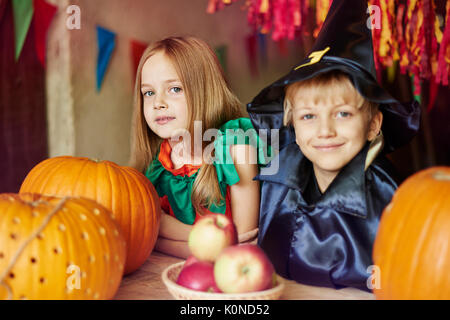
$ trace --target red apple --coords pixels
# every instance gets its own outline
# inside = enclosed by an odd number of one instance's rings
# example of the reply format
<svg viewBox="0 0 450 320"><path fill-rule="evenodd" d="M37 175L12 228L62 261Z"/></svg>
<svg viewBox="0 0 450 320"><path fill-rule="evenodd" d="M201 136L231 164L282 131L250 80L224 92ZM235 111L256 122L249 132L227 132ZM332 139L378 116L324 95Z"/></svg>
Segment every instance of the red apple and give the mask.
<svg viewBox="0 0 450 320"><path fill-rule="evenodd" d="M201 261L199 260L195 257L196 256L190 255L186 260L184 264L183 263L183 268L184 268L196 262L197 262Z"/></svg>
<svg viewBox="0 0 450 320"><path fill-rule="evenodd" d="M214 276L219 289L226 293L236 293L251 292L265 290L272 287L273 282L274 268L272 264L264 252L259 246L252 244L241 244L229 247L223 250L216 260L214 267Z"/></svg>
<svg viewBox="0 0 450 320"><path fill-rule="evenodd" d="M198 291L213 292L221 292L217 286L215 282L214 275L214 265L211 263L203 261L198 261L191 264L187 266L183 267L179 275L176 283L184 287L194 290Z"/></svg>
<svg viewBox="0 0 450 320"><path fill-rule="evenodd" d="M188 246L192 254L199 260L204 261L214 262L223 249L229 246L236 244L238 241L236 228L232 220L222 214L207 214L196 222L189 235L188 242Z"/></svg>

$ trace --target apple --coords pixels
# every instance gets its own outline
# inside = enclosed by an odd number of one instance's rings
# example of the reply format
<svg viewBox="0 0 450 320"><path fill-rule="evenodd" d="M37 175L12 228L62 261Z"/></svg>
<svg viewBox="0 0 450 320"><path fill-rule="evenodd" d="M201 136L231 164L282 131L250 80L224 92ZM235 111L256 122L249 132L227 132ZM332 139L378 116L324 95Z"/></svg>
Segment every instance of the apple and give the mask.
<svg viewBox="0 0 450 320"><path fill-rule="evenodd" d="M197 262L201 261L199 260L195 257L196 256L190 255L186 260L184 264L183 263L183 268L184 268L196 262Z"/></svg>
<svg viewBox="0 0 450 320"><path fill-rule="evenodd" d="M214 275L216 283L219 289L226 293L237 293L261 291L272 287L275 270L271 262L261 248L254 244L241 244L225 248L215 261L214 270Z"/></svg>
<svg viewBox="0 0 450 320"><path fill-rule="evenodd" d="M232 220L222 214L207 214L195 223L190 232L188 239L188 246L192 255L202 261L214 262L223 249L227 247L235 244L238 242L237 231L235 226Z"/></svg>
<svg viewBox="0 0 450 320"><path fill-rule="evenodd" d="M190 289L198 291L213 292L222 292L217 286L215 282L214 275L214 266L211 262L199 261L198 262L194 262L183 268L180 273L176 282L177 284Z"/></svg>

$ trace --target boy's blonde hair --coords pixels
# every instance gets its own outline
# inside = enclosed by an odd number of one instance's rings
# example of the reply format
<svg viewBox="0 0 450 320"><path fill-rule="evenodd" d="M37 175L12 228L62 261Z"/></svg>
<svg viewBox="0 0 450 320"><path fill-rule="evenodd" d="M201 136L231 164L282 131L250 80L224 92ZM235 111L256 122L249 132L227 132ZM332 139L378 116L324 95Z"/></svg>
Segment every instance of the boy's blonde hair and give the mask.
<svg viewBox="0 0 450 320"><path fill-rule="evenodd" d="M143 100L141 90L141 75L143 66L149 57L158 52L163 52L171 60L183 86L188 106L188 129L193 139L194 135L194 121L202 121L202 136L205 131L212 128L218 128L225 122L242 116L242 105L238 98L232 93L226 81L220 64L215 54L205 42L194 37L170 37L154 43L145 50L141 58L137 72L134 93L135 94L132 133L131 165L141 172L145 171L150 163L155 157L163 140L151 131L146 122L143 111ZM223 200L218 184L217 174L213 164L203 164L195 180L191 197L192 203L197 212L202 213L201 207L208 207L213 203L218 203ZM206 141L202 147L206 147Z"/></svg>
<svg viewBox="0 0 450 320"><path fill-rule="evenodd" d="M292 125L292 116L295 96L296 96L300 90L303 98L302 102L306 103L306 102L315 104L319 101L337 101L339 98L339 103L343 103L356 102L357 108L366 108L370 119L378 110L378 104L372 102L362 97L352 84L348 76L344 73L340 71L331 71L319 75L310 79L293 83L289 85L285 88L284 111L283 122L285 126Z"/></svg>

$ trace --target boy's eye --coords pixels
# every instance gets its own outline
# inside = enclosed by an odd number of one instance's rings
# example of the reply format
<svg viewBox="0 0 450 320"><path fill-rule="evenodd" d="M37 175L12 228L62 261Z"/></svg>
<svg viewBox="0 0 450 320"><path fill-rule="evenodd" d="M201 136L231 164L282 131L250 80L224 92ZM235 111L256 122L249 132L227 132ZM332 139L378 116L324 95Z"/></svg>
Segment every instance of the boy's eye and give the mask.
<svg viewBox="0 0 450 320"><path fill-rule="evenodd" d="M182 90L182 88L178 87L173 87L169 90L175 93L180 93Z"/></svg>
<svg viewBox="0 0 450 320"><path fill-rule="evenodd" d="M145 91L143 95L146 96L150 97L150 96L154 95L154 92L152 91L146 91L146 93Z"/></svg>
<svg viewBox="0 0 450 320"><path fill-rule="evenodd" d="M346 118L351 116L351 113L343 111L339 111L341 112L338 112L337 117L340 118Z"/></svg>

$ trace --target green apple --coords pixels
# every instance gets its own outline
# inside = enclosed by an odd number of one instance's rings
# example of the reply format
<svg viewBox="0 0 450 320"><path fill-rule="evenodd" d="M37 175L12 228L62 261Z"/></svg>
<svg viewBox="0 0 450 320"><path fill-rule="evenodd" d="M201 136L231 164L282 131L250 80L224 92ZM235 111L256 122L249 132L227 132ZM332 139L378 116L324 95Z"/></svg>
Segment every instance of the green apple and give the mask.
<svg viewBox="0 0 450 320"><path fill-rule="evenodd" d="M272 287L273 282L274 268L271 262L263 251L259 246L252 244L241 244L228 247L217 257L214 267L214 275L216 283L219 289L226 293L237 293L261 291Z"/></svg>
<svg viewBox="0 0 450 320"><path fill-rule="evenodd" d="M189 235L188 244L191 254L201 261L214 262L223 249L229 246L236 244L238 241L236 228L232 220L222 214L207 214L196 222Z"/></svg>

